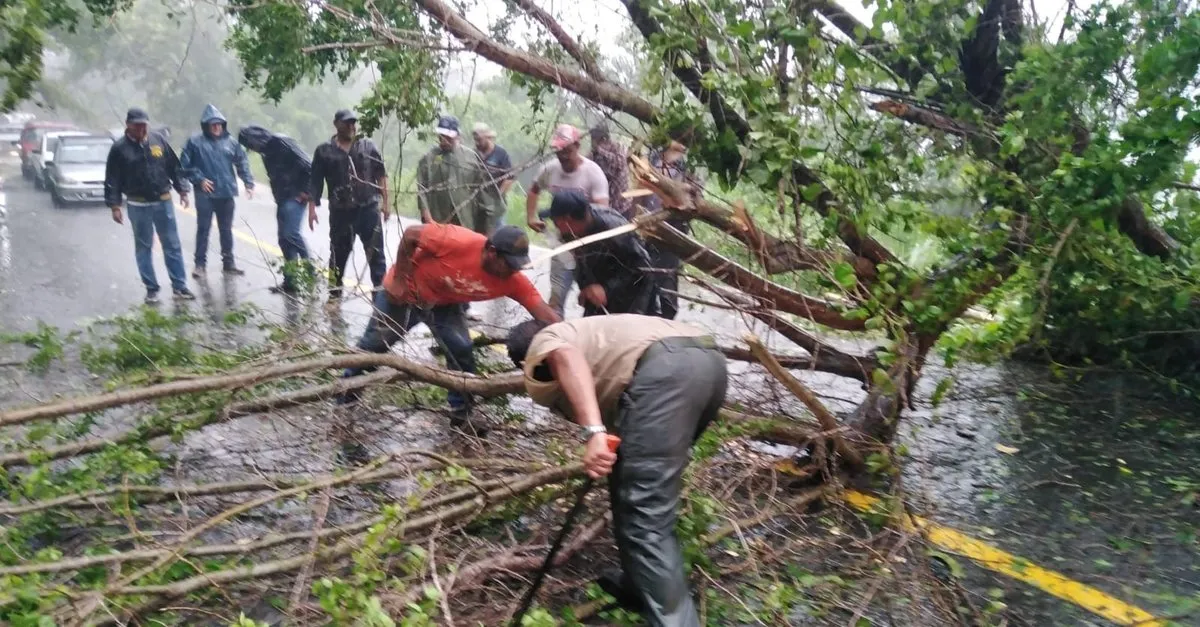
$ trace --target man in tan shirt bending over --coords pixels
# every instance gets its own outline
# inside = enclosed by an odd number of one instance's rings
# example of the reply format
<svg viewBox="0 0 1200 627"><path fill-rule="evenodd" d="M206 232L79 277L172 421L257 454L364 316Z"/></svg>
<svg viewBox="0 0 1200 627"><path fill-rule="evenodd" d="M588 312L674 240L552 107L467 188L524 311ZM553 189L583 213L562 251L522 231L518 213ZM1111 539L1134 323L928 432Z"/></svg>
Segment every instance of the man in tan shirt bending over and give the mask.
<svg viewBox="0 0 1200 627"><path fill-rule="evenodd" d="M549 325L535 320L513 327L508 340L509 355L523 371L526 389L533 400L579 423L587 448L582 462L591 478L608 477L614 529L624 575L614 596L635 602L650 626L699 627L700 622L689 592L682 553L675 532L683 472L690 459L690 447L715 417L725 398L727 379L725 358L707 333L684 323L634 314L618 314L583 318ZM622 440L616 454L609 453L604 435L611 430Z"/></svg>

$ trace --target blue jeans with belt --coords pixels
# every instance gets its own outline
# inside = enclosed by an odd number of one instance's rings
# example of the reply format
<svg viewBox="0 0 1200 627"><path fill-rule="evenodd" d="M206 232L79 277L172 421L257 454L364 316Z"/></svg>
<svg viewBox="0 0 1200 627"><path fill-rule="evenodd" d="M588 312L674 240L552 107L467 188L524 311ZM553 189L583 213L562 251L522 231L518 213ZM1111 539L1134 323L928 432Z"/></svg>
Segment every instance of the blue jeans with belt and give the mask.
<svg viewBox="0 0 1200 627"><path fill-rule="evenodd" d="M162 248L165 262L173 289L178 290L186 289L186 274L180 241L178 234L173 202L169 199L150 203L127 203L127 212L135 237L135 257L141 279L148 292L158 292L160 287L157 281L153 261L153 244L156 232Z"/></svg>

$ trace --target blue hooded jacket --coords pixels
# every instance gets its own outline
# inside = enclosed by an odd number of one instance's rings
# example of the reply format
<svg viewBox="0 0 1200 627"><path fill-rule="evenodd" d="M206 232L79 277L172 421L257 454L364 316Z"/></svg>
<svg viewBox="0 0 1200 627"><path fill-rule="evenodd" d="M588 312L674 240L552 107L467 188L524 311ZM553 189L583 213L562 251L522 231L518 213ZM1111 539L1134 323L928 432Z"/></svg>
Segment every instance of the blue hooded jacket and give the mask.
<svg viewBox="0 0 1200 627"><path fill-rule="evenodd" d="M214 105L208 103L201 117L201 132L192 136L188 141L181 154L180 161L186 176L193 184L196 195L219 199L232 198L238 196L235 174L242 179L247 189L253 189L254 183L246 153L229 132L225 118ZM206 130L210 123L219 122L225 124L222 134L214 138ZM205 193L201 185L205 179L213 182L214 188L211 193Z"/></svg>

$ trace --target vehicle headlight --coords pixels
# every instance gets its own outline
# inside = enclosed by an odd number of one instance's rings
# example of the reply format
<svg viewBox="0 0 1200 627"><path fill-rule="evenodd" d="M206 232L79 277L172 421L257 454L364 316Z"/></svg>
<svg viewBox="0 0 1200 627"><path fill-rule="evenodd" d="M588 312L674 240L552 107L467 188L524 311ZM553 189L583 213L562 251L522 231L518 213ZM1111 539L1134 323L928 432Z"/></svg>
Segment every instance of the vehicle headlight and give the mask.
<svg viewBox="0 0 1200 627"><path fill-rule="evenodd" d="M78 184L82 182L69 176L63 175L58 176L60 183L71 185Z"/></svg>

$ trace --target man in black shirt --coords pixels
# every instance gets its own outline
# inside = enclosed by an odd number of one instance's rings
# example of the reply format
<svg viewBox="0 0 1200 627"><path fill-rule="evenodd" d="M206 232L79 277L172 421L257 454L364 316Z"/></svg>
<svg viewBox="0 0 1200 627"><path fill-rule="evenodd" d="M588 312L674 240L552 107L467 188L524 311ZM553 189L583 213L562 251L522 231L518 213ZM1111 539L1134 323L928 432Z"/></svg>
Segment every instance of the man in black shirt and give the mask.
<svg viewBox="0 0 1200 627"><path fill-rule="evenodd" d="M336 300L341 297L343 275L357 234L367 256L372 282L377 289L382 286L386 265L383 249L382 222L389 218L387 176L380 152L371 140L356 134L356 115L348 110L338 110L334 119L336 135L316 149L312 160L309 211L310 230L318 220L316 210L326 186L329 192L329 217L331 252L330 267L330 299Z"/></svg>
<svg viewBox="0 0 1200 627"><path fill-rule="evenodd" d="M308 191L311 179L311 163L309 157L294 140L283 135L274 134L259 125L247 125L239 131L238 142L248 150L260 153L266 170L277 207L277 222L278 242L286 262L306 262L309 258L309 253L301 231L301 227L309 195ZM295 291L295 273L301 270L294 263L288 263L283 270L283 285L277 291L291 293Z"/></svg>
<svg viewBox="0 0 1200 627"><path fill-rule="evenodd" d="M573 250L576 262L576 279L581 291L579 299L585 316L622 313L645 314L649 307L654 291L654 282L648 274L651 264L649 255L640 238L635 233L629 232ZM591 204L583 193L571 189L553 194L548 214L566 242L629 224L627 219L611 208Z"/></svg>
<svg viewBox="0 0 1200 627"><path fill-rule="evenodd" d="M123 225L122 203L126 205L135 238L135 256L141 279L146 289L145 304L158 304L159 287L154 269L152 248L156 233L162 247L175 298L179 300L194 300L195 296L187 287L184 263L171 194L172 186L179 193L182 206L187 208L189 187L176 154L163 136L149 131L149 115L141 108L130 108L127 114L125 134L113 143L107 158L105 181L105 200L112 213L112 220Z"/></svg>
<svg viewBox="0 0 1200 627"><path fill-rule="evenodd" d="M504 224L507 211L507 195L515 180L512 176L513 167L510 156L504 148L496 143L496 132L485 123L475 123L473 131L473 137L477 153L481 158L490 182L482 191L486 196L492 209L489 223L480 232L487 235Z"/></svg>

